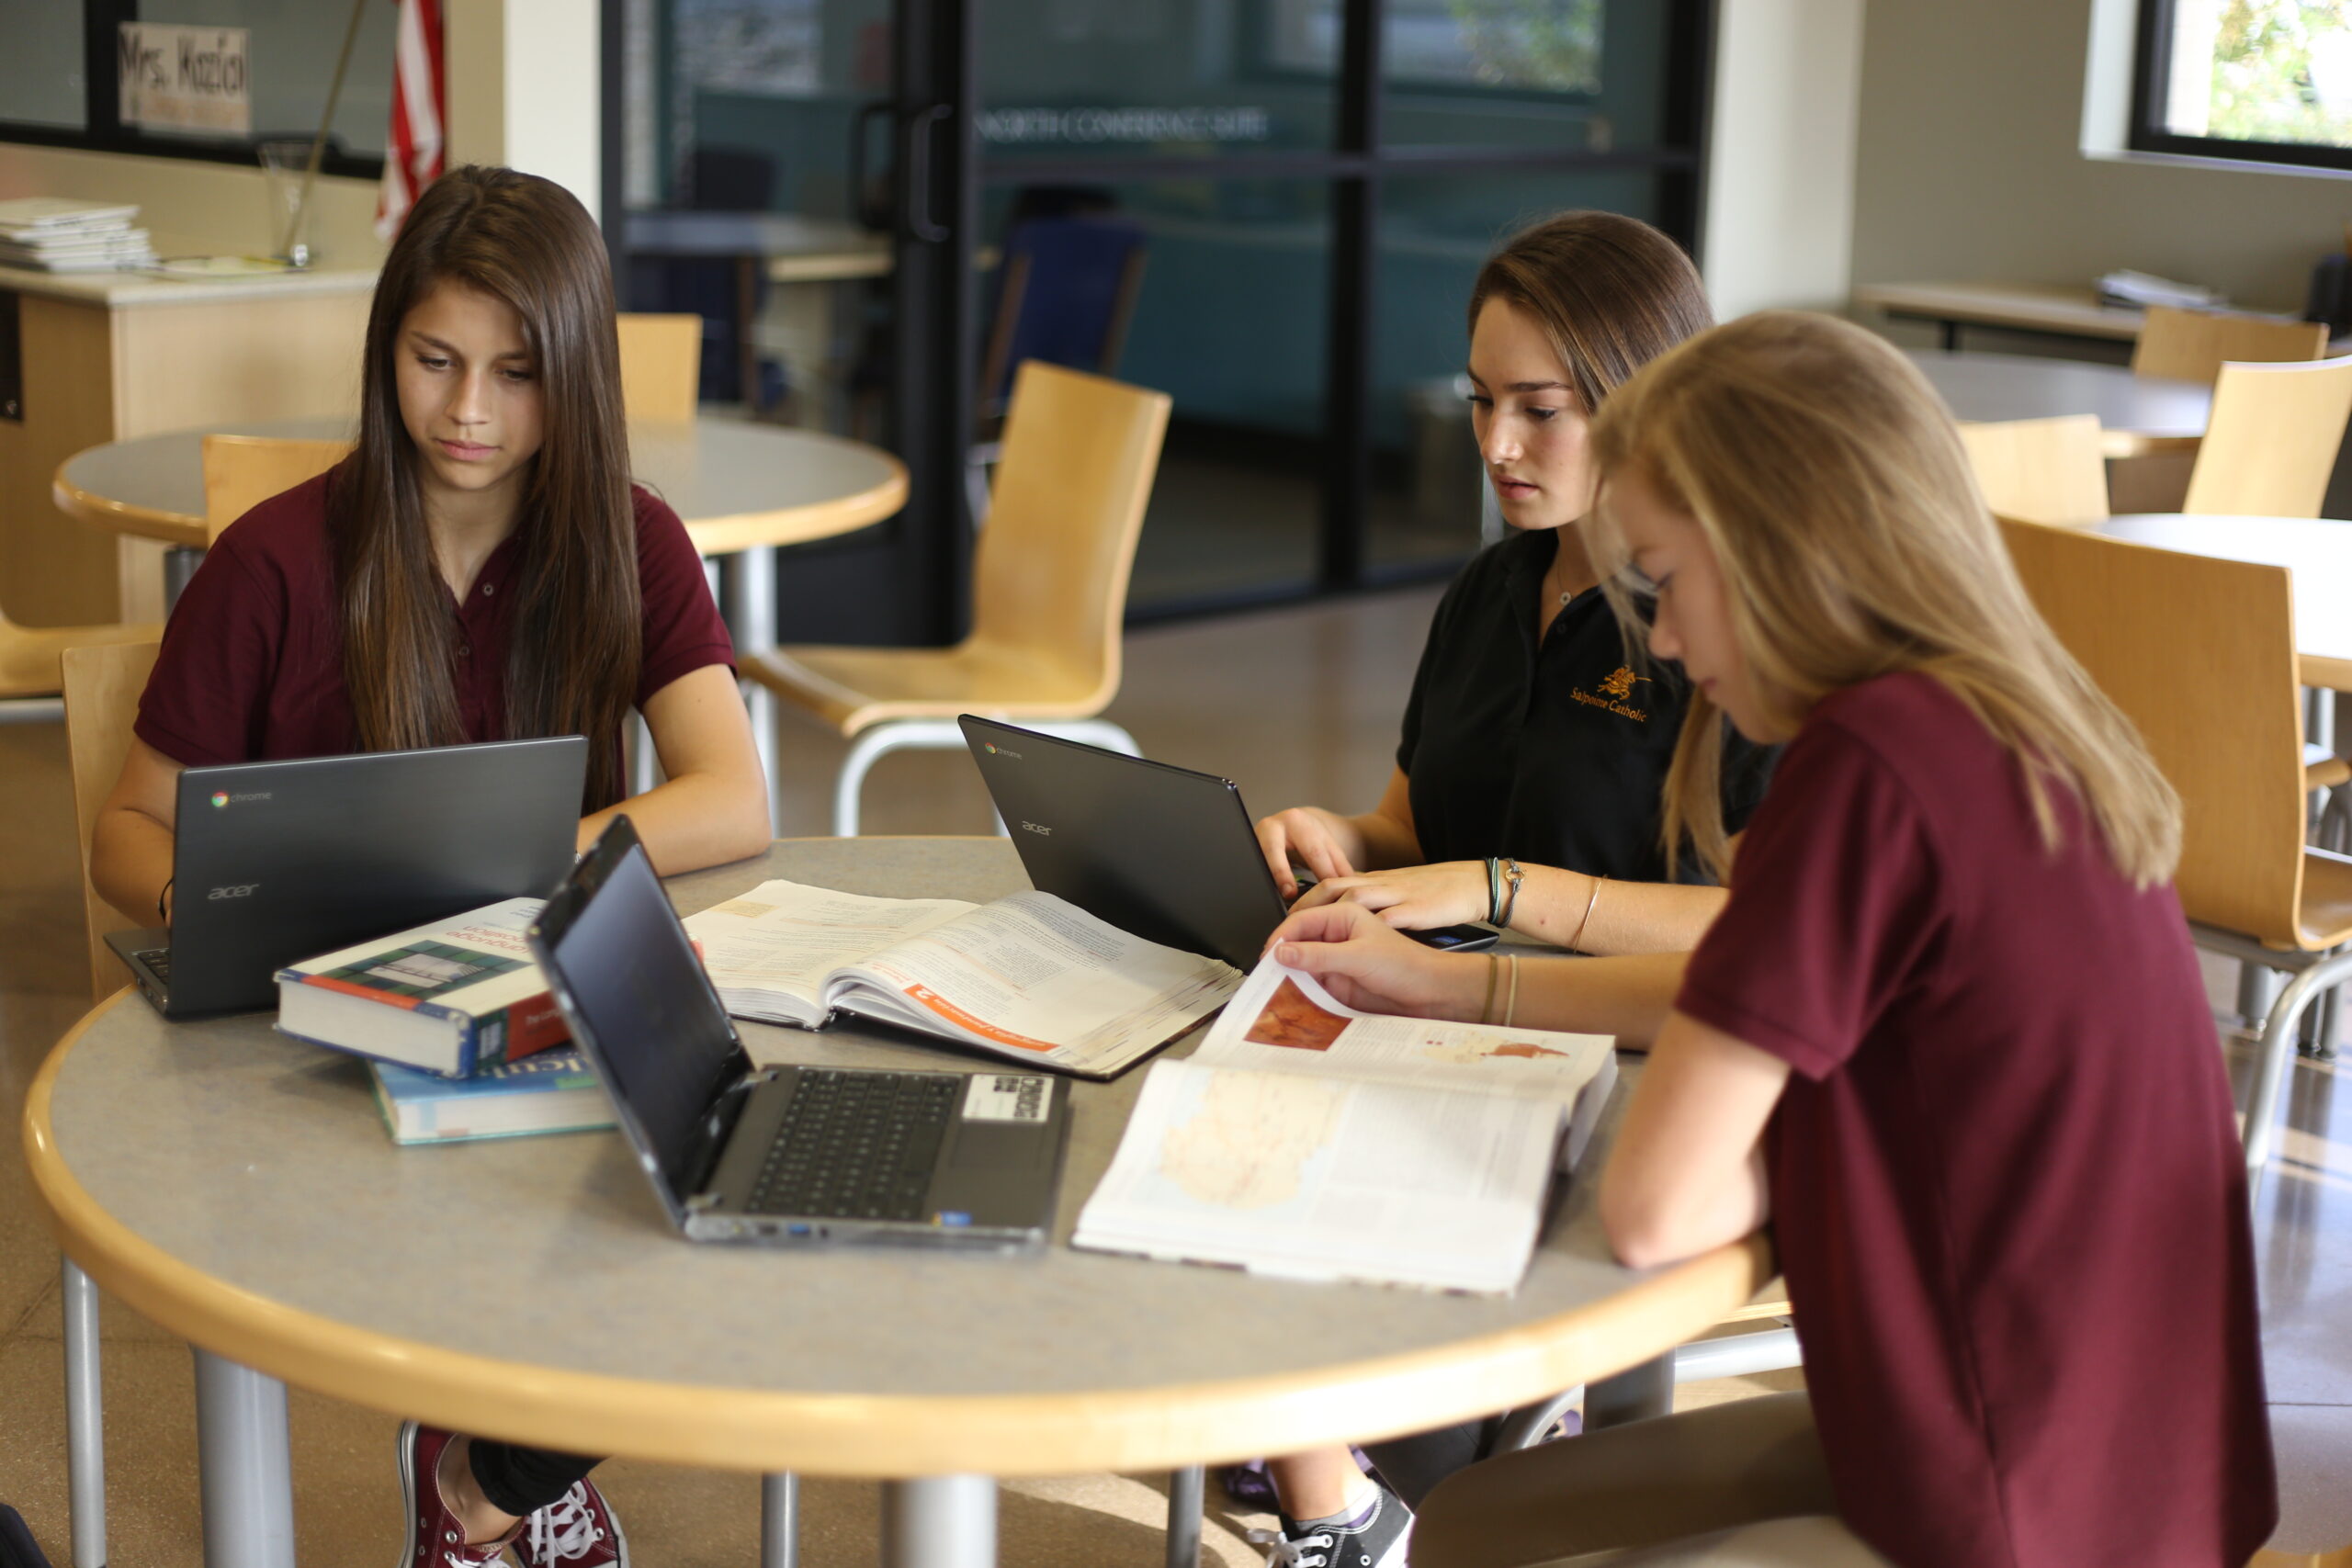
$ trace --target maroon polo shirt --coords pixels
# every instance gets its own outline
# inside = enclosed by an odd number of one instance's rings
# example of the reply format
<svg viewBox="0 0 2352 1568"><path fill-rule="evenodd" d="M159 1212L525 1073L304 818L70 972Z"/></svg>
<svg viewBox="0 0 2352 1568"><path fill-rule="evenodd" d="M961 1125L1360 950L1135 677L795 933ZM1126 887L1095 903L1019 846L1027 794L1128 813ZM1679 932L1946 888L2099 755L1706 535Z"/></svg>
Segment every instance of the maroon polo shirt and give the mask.
<svg viewBox="0 0 2352 1568"><path fill-rule="evenodd" d="M1691 958L1678 1005L1686 1013L1788 1062L1792 1071L1766 1137L1774 1228L1840 1513L1859 1536L1902 1568L2235 1568L2266 1541L2277 1517L2244 1167L2216 1032L2174 891L2135 889L2113 870L2070 794L2057 800L2062 848L2043 849L2017 763L1943 684L1919 673L1876 679L1822 700L1787 750L1740 848L1730 900Z"/></svg>
<svg viewBox="0 0 2352 1568"><path fill-rule="evenodd" d="M187 766L352 753L361 749L343 668L343 635L324 508L327 477L322 475L255 506L220 536L187 585L167 623L156 665L141 699L134 733L163 755ZM707 664L732 664L730 640L711 597L699 557L672 508L641 488L633 491L643 622L638 707L677 678ZM504 681L514 587L522 564L520 537L511 537L491 554L462 605L453 604L456 690L468 741L503 739Z"/></svg>

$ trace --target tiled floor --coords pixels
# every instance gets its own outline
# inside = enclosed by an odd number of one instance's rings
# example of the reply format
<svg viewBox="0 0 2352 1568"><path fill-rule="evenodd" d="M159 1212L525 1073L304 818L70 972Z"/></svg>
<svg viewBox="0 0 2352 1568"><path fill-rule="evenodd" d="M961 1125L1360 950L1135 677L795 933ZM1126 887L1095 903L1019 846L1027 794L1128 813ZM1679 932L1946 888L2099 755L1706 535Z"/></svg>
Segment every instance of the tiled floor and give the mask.
<svg viewBox="0 0 2352 1568"><path fill-rule="evenodd" d="M1434 592L1419 592L1149 631L1130 638L1126 686L1113 713L1154 757L1235 777L1257 812L1306 800L1353 808L1374 798L1390 768L1396 723ZM59 1568L68 1563L55 1252L28 1190L16 1141L23 1089L49 1047L87 1004L75 857L62 739L55 728L0 728L0 1498L21 1508ZM2271 1385L2289 1506L2278 1544L2309 1551L2352 1541L2352 1095L2342 1074L2303 1064L2295 1085L2294 1127L2260 1197ZM105 1314L110 1562L142 1568L197 1568L200 1555L190 1362L178 1342L110 1302ZM306 1563L383 1563L399 1550L390 1417L299 1393L293 1395L299 1552ZM1001 1560L1025 1568L1142 1568L1161 1562L1162 1478L1096 1476L1011 1483L1002 1501ZM603 1474L646 1568L740 1568L755 1561L756 1488L748 1477L615 1463ZM888 759L868 782L866 828L875 832L986 831L986 798L960 755L911 753ZM805 1490L804 1563L837 1568L875 1560L874 1489L855 1483L813 1483ZM839 741L787 718L779 833L821 833ZM1237 1515L1213 1493L1206 1562L1255 1563L1238 1531L1263 1520ZM1798 1382L1794 1373L1684 1389L1688 1404Z"/></svg>

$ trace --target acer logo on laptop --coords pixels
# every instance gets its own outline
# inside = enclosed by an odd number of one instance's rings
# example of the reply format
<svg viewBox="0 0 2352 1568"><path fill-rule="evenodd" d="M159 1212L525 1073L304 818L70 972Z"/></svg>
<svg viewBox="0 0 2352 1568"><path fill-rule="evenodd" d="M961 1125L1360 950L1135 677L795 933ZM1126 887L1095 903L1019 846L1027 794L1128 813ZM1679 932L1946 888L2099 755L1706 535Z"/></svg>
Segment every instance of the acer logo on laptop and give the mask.
<svg viewBox="0 0 2352 1568"><path fill-rule="evenodd" d="M229 885L211 888L208 894L208 900L215 901L242 898L252 896L258 888L258 882L238 885Z"/></svg>
<svg viewBox="0 0 2352 1568"><path fill-rule="evenodd" d="M1050 836L1053 831L1051 827L1023 820L1020 825L1023 830L1044 836Z"/></svg>

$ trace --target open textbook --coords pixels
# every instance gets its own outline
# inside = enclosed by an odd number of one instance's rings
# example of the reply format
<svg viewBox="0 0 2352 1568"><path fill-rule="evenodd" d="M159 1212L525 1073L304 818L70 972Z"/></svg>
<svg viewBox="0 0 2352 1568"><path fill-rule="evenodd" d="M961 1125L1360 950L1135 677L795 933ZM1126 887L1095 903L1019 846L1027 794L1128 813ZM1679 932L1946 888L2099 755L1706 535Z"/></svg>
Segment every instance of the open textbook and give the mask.
<svg viewBox="0 0 2352 1568"><path fill-rule="evenodd" d="M1509 1292L1525 1272L1542 1222L1551 1176L1579 1160L1617 1076L1611 1038L1358 1013L1335 1000L1312 977L1266 960L1255 970L1192 1058L1153 1064L1110 1168L1078 1218L1073 1246L1305 1278L1341 1278L1484 1292Z"/></svg>
<svg viewBox="0 0 2352 1568"><path fill-rule="evenodd" d="M816 1029L837 1009L1091 1078L1109 1078L1222 1006L1240 982L1239 973L1223 962L1137 939L1050 895L1025 890L981 906L959 901L870 897L775 879L686 919L723 1003L733 1016Z"/></svg>

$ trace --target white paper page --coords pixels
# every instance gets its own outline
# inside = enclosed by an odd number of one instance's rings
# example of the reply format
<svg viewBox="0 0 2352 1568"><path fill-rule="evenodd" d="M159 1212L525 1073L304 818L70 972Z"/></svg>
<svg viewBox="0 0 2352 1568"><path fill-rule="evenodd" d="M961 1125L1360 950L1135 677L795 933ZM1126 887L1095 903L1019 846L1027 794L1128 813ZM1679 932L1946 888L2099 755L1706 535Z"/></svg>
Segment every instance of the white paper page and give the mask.
<svg viewBox="0 0 2352 1568"><path fill-rule="evenodd" d="M1535 1240L1563 1112L1555 1103L1202 1066L1198 1060L1154 1063L1113 1164L1080 1215L1073 1240L1079 1247L1248 1267L1253 1270L1310 1278L1351 1278L1485 1292L1510 1291L1523 1272Z"/></svg>
<svg viewBox="0 0 2352 1568"><path fill-rule="evenodd" d="M1216 960L1136 938L1050 895L1026 890L972 910L951 924L933 928L858 964L858 974L872 978L897 1006L874 1011L912 1013L978 1043L1046 1055L1057 1065L1082 1072L1108 1072L1167 1040L1222 1004L1240 980L1238 971ZM862 1010L853 985L829 987L828 1000Z"/></svg>
<svg viewBox="0 0 2352 1568"><path fill-rule="evenodd" d="M1573 1101L1613 1055L1613 1037L1367 1014L1340 1003L1310 975L1280 965L1270 955L1252 972L1191 1060L1205 1065L1442 1088L1481 1093Z"/></svg>
<svg viewBox="0 0 2352 1568"><path fill-rule="evenodd" d="M773 879L732 899L686 918L684 925L700 946L714 985L721 990L769 990L797 996L821 1012L820 992L826 975L834 968L863 959L901 939L938 926L977 908L964 901L872 897Z"/></svg>

